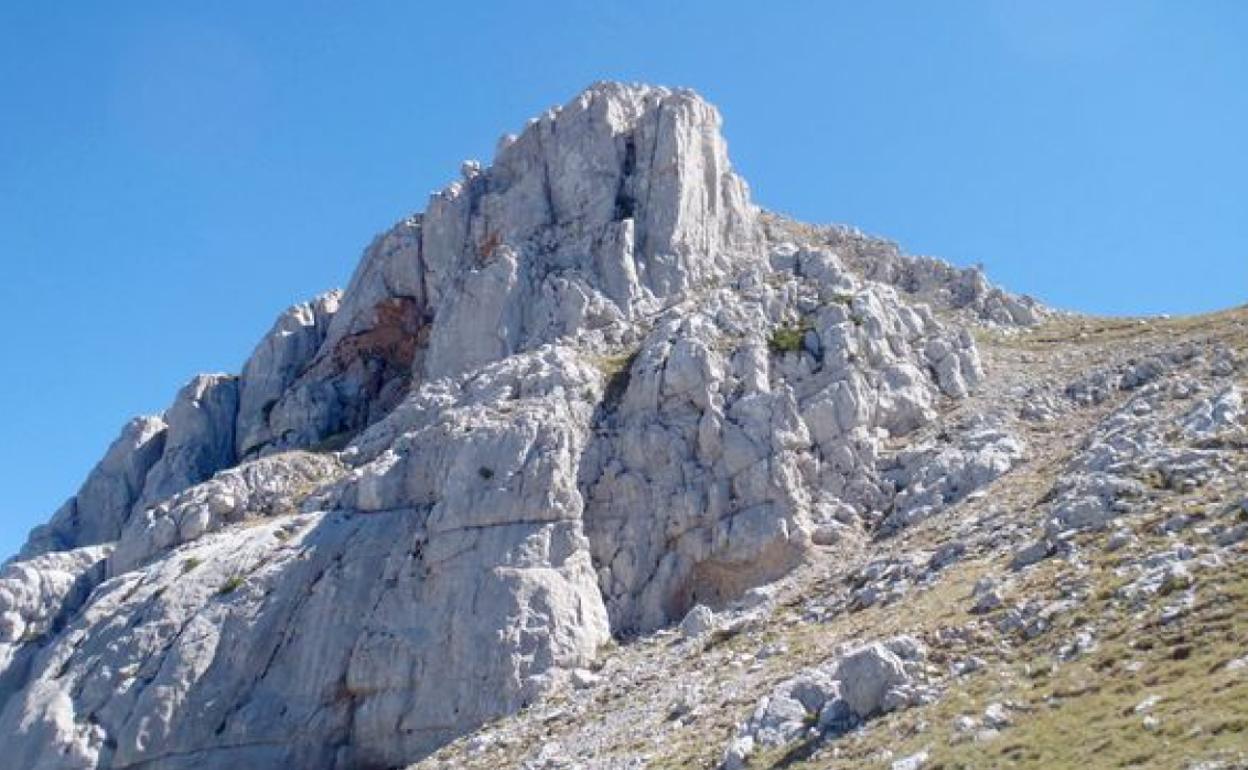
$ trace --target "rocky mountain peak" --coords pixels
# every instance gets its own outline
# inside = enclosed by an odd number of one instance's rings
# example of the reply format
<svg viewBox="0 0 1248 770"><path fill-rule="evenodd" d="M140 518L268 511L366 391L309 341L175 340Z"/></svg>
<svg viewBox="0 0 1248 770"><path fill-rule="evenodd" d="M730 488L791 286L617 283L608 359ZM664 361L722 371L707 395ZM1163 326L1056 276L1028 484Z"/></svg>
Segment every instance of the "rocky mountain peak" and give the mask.
<svg viewBox="0 0 1248 770"><path fill-rule="evenodd" d="M432 377L455 373L524 348L658 307L667 299L724 276L758 239L756 216L743 181L731 169L717 111L691 91L601 82L531 122L518 137L504 137L492 166L465 162L463 178L432 196L424 214L391 231L365 259L344 298L344 312L329 333L332 339L369 325L370 309L389 296L412 300L413 311L435 320L428 356L420 358L420 375ZM461 329L469 315L478 322L481 334L438 336L438 329Z"/></svg>
<svg viewBox="0 0 1248 770"><path fill-rule="evenodd" d="M481 175L481 230L487 242L523 244L537 237L553 235L559 257L571 265L595 269L603 291L622 306L646 293L663 296L679 292L723 269L726 256L743 253L756 238L754 213L744 182L731 170L718 111L692 91L599 82L567 104L534 120L516 140L505 139L493 166ZM590 256L590 264L577 265L577 259ZM610 261L627 257L623 264Z"/></svg>
<svg viewBox="0 0 1248 770"><path fill-rule="evenodd" d="M1117 515L1116 495L1145 495L1143 483L1122 478L1122 450L1169 434L1138 424L1144 415L1187 411L1194 450L1215 452L1244 411L1233 384L1208 403L1174 406L1152 385L1148 402L1117 422L1046 498L1033 543L1031 523L1005 526L979 502L1031 462L1052 471L1058 431L1042 424L1162 380L1184 401L1213 395L1174 374L1197 354L1170 352L1137 362L1118 349L1108 371L1039 377L1032 358L1002 355L1002 340L1031 340L1032 328L1073 321L989 284L981 272L902 253L896 245L843 227L812 227L757 209L729 162L717 111L692 91L600 82L502 141L492 165L465 162L460 177L368 245L345 290L328 292L283 311L238 373L195 377L161 416L132 420L77 492L0 572L0 723L9 761L19 768L394 768L430 755L480 726L594 684L593 668L663 644L662 665L755 627L715 637L727 617L762 624L776 608L774 581L823 594L848 586L836 612L886 604L971 553L1008 553L1022 568L1071 549L1068 530ZM854 646L783 682L740 728L725 761L792 740L813 725L842 733L891 709L917 708L940 696L923 643L904 635ZM890 550L972 508L984 525L958 524L966 539L913 557ZM1230 354L1214 364L1220 378L1237 376ZM684 643L663 643L678 622Z"/></svg>

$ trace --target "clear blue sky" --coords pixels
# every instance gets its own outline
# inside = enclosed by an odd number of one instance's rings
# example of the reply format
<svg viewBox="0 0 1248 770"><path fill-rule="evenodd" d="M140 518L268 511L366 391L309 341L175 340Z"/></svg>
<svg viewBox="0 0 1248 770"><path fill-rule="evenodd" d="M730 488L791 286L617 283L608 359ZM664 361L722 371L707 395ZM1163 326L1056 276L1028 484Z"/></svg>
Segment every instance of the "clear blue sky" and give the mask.
<svg viewBox="0 0 1248 770"><path fill-rule="evenodd" d="M733 159L762 205L815 222L846 222L957 263L983 262L994 280L1062 307L1111 314L1203 311L1243 303L1248 292L1248 2L662 2L543 2L253 2L5 2L0 8L0 317L5 365L0 387L5 420L0 445L0 555L7 554L75 488L130 414L160 412L181 384L198 371L235 370L281 308L346 280L369 237L425 203L428 193L456 176L461 158L489 159L497 137L599 78L694 86L721 107Z"/></svg>

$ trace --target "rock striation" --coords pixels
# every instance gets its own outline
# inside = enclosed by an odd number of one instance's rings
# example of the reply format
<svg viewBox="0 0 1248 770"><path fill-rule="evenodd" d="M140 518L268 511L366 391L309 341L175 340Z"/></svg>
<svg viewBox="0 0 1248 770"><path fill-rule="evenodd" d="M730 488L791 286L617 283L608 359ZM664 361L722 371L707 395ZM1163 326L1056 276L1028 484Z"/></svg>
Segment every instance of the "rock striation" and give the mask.
<svg viewBox="0 0 1248 770"><path fill-rule="evenodd" d="M874 261L870 239L837 231L813 240L756 207L730 164L717 110L691 91L601 82L504 139L491 166L466 161L460 178L370 245L345 290L322 295L283 312L236 375L200 375L185 386L164 415L132 420L71 501L36 531L0 577L0 717L9 761L22 768L381 768L416 760L488 720L521 710L569 680L592 687L591 667L605 643L679 622L697 605L705 615L788 573L838 538L904 530L992 482L1025 456L1025 446L1001 425L971 425L955 435L929 436L936 417L979 387L985 372L965 320L1008 326L1035 323L1044 309L988 285L981 275L892 252ZM893 705L909 680L895 648L874 647L839 663L840 700L851 722ZM1191 420L1195 431L1240 407L1226 399ZM925 441L899 454L900 441Z"/></svg>

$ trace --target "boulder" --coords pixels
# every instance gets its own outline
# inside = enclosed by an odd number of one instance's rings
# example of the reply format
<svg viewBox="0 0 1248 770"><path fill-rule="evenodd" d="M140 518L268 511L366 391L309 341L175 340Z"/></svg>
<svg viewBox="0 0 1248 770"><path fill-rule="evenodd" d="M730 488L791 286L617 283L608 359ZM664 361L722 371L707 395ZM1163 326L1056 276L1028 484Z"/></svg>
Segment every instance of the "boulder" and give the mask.
<svg viewBox="0 0 1248 770"><path fill-rule="evenodd" d="M925 654L924 646L912 637L900 636L851 650L819 665L801 671L778 685L758 702L750 718L740 726L725 754L725 762L742 762L757 746L772 747L787 745L806 738L835 738L867 720L886 712L910 707L930 700L934 696L925 682L922 664Z"/></svg>

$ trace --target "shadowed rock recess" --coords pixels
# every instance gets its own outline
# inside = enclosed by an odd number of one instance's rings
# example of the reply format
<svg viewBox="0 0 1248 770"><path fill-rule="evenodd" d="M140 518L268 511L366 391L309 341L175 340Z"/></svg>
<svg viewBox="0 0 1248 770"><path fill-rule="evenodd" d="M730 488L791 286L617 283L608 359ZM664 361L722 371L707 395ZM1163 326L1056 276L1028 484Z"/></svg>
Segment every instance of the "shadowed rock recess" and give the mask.
<svg viewBox="0 0 1248 770"><path fill-rule="evenodd" d="M569 692L593 691L605 664L683 629L683 648L709 648L738 633L724 620L775 609L774 588L830 560L849 569L852 595L837 611L888 605L929 572L968 558L969 540L914 560L853 561L972 502L1047 446L1024 429L1090 407L1032 380L1019 418L1006 398L970 410L994 375L981 361L984 339L1017 339L1064 316L989 285L979 271L901 254L894 245L845 228L812 228L760 210L730 165L717 110L690 91L602 82L501 140L493 165L464 162L461 177L367 247L349 285L284 311L237 374L199 375L161 416L131 420L75 494L0 572L0 765L18 769L395 768L427 757L488 723L533 712ZM736 705L734 725L703 736L717 763L741 766L818 728L830 739L882 714L941 701L931 639L903 625L776 673ZM1148 489L1119 465L1089 451L1044 503L1052 518L1002 546L1017 568L1071 551L1070 529L1104 525ZM1238 390L1191 412L1188 454L1156 461L1158 475L1206 458L1211 435L1243 418ZM609 760L606 746L590 757L480 754L486 767L642 767L653 748ZM1121 380L1084 380L1078 397L1111 402ZM1132 375L1143 382L1161 377L1178 359L1164 358ZM990 612L1002 589L995 582L976 589ZM1131 430L1130 411L1111 430Z"/></svg>

